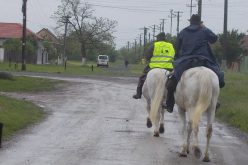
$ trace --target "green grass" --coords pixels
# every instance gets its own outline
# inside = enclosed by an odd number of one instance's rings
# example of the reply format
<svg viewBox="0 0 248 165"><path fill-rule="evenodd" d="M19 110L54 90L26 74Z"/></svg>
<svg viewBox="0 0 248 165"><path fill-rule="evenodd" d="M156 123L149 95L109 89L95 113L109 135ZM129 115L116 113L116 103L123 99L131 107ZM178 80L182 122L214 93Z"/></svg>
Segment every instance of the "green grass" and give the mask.
<svg viewBox="0 0 248 165"><path fill-rule="evenodd" d="M31 124L38 122L43 118L44 114L42 110L38 107L35 105L31 103L26 101L22 101L2 96L0 96L0 122L4 123L3 134L4 139L9 137L12 135L17 131L26 127Z"/></svg>
<svg viewBox="0 0 248 165"><path fill-rule="evenodd" d="M218 118L238 128L243 131L247 132L248 134L248 108L247 110L248 104L248 75L246 74L236 73L228 72L230 73L226 73L225 77L226 85L225 87L221 89L220 94L221 107L218 111L217 114L217 118Z"/></svg>
<svg viewBox="0 0 248 165"><path fill-rule="evenodd" d="M0 95L0 122L4 123L4 124L3 134L4 138L7 138L14 134L17 131L26 127L31 124L38 122L43 119L44 113L41 108L27 101L22 100L18 100L3 96ZM14 80L10 80L0 79L0 91L3 92L32 92L49 91L55 89L56 84L61 83L63 81L45 79L41 78L23 77L14 77Z"/></svg>
<svg viewBox="0 0 248 165"><path fill-rule="evenodd" d="M67 64L66 71L63 65L54 65L50 64L46 65L41 65L27 64L26 67L26 71L29 72L50 73L60 74L69 75L80 75L85 76L85 75L89 76L93 75L98 76L136 76L140 75L144 67L144 65L129 65L128 69L124 69L124 62L122 61L118 61L114 63L110 63L109 68L101 67L97 67L95 62L87 62L87 64L83 66L81 64L79 61L68 61ZM0 71L17 71L17 72L21 71L21 65L20 63L17 68L16 70L13 64L9 67L8 63L0 63ZM92 71L92 67L93 65L93 69Z"/></svg>
<svg viewBox="0 0 248 165"><path fill-rule="evenodd" d="M10 80L0 79L0 91L5 92L33 92L46 91L55 89L55 85L62 82L62 81L46 79L42 78L23 77L15 77L14 80Z"/></svg>

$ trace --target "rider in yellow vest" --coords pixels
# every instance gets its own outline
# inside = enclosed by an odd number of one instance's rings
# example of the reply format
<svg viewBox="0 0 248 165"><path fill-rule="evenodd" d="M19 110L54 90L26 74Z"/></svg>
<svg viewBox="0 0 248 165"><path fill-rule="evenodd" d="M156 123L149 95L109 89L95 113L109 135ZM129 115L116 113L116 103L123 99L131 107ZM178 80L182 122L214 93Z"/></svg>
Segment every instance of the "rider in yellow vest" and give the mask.
<svg viewBox="0 0 248 165"><path fill-rule="evenodd" d="M174 70L173 69L173 67L172 63L174 59L175 52L174 48L172 44L166 41L166 37L164 32L160 32L156 37L157 37L157 41L152 45L144 55L146 59L146 61L149 61L149 65L148 65L144 68L143 73L139 78L138 86L136 92L135 96L134 94L133 97L135 99L140 99L142 94L142 88L146 78L147 74L151 69L155 68L159 68L166 69L170 71Z"/></svg>

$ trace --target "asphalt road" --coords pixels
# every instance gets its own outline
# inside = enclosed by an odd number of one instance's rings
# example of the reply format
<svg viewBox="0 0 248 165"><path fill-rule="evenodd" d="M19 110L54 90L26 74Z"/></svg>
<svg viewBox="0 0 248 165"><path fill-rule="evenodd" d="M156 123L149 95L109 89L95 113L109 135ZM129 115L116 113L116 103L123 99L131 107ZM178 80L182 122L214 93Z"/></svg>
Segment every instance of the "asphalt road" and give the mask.
<svg viewBox="0 0 248 165"><path fill-rule="evenodd" d="M80 78L66 78L71 84L55 92L49 93L27 94L6 94L14 97L23 98L30 100L43 107L48 114L47 118L43 122L33 126L9 141L3 143L3 148L0 149L0 165L181 165L179 164L188 165L202 164L215 165L246 165L248 161L247 155L248 151L248 145L235 134L227 127L221 123L215 122L213 128L213 134L210 147L210 154L211 162L205 163L196 159L191 152L187 158L182 158L178 156L182 142L179 133L179 122L178 113L174 112L173 114L165 113L165 133L157 138L153 136L153 129L146 128L146 117L145 102L144 98L140 100L135 100L131 98L136 88L137 79L131 78L102 78L98 79ZM201 122L199 137L201 150L204 151L205 143L205 123Z"/></svg>

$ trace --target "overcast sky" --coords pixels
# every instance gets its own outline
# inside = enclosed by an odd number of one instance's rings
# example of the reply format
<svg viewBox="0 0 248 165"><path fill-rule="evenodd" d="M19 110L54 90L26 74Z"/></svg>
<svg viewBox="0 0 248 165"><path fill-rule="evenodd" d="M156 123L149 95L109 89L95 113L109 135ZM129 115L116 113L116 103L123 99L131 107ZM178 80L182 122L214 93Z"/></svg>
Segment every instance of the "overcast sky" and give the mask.
<svg viewBox="0 0 248 165"><path fill-rule="evenodd" d="M80 0L90 3L95 11L95 16L99 16L118 21L118 26L115 33L117 48L124 46L126 46L128 41L134 42L134 39L138 39L140 34L143 32L140 28L151 26L155 24L158 25L161 23L161 19L166 19L165 24L165 31L170 33L170 19L168 18L170 9L183 12L180 18L180 30L184 27L188 25L188 19L190 15L190 8L185 5L190 4L190 0ZM57 10L57 6L60 4L61 0L28 0L27 5L27 26L31 31L37 32L43 28L49 28L52 32L56 22L50 16ZM203 0L202 19L205 25L211 29L216 33L221 33L223 30L224 0ZM248 29L248 20L247 22L248 14L248 0L229 0L228 30L235 29L245 33ZM0 0L0 22L22 23L22 11L21 13L22 0ZM176 19L173 19L173 34L176 34ZM197 7L193 7L193 13L197 13ZM193 0L193 4L197 4L197 0Z"/></svg>

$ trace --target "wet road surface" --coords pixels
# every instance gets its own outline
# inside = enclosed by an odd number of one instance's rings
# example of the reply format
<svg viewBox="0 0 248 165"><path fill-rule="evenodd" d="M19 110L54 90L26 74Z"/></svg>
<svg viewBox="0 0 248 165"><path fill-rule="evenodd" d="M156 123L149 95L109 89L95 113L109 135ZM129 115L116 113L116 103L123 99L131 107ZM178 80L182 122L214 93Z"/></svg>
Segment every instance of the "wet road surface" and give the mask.
<svg viewBox="0 0 248 165"><path fill-rule="evenodd" d="M180 150L181 140L179 133L179 120L177 112L170 114L165 112L165 133L157 138L153 137L153 129L146 128L146 120L147 114L145 108L145 99L135 100L131 98L136 88L137 79L131 78L108 79L108 78L98 80L85 78L67 78L66 80L74 82L58 91L50 93L26 94L8 94L8 95L25 99L30 100L43 107L49 115L43 122L33 126L20 135L3 144L3 148L0 151L0 165L181 165L179 164L188 165L202 164L215 165L246 165L248 161L247 155L248 151L248 145L235 136L227 127L222 124L216 122L213 127L214 129L210 147L211 163L204 163L200 160L196 160L191 152L187 158L177 157ZM201 122L199 137L201 150L204 151L205 143L205 123Z"/></svg>

